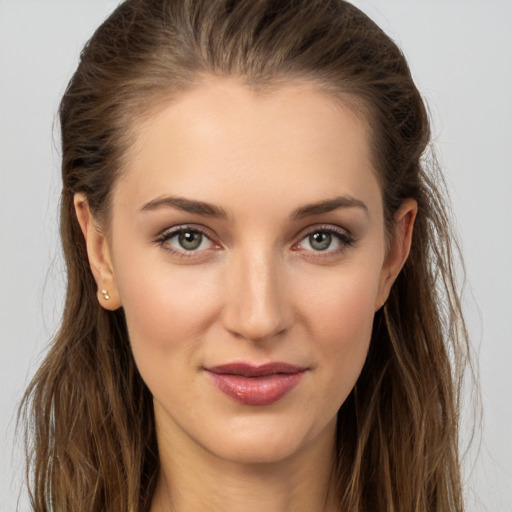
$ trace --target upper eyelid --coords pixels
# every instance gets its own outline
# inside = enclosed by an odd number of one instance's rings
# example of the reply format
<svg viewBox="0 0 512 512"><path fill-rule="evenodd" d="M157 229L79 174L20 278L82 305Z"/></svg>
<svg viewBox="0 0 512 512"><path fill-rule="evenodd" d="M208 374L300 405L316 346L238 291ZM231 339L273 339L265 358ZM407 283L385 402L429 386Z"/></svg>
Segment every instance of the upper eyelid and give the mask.
<svg viewBox="0 0 512 512"><path fill-rule="evenodd" d="M213 241L216 237L214 233L207 227L195 224L183 224L167 228L159 232L156 239L161 239L165 237L174 235L187 230L199 232L208 238Z"/></svg>
<svg viewBox="0 0 512 512"><path fill-rule="evenodd" d="M354 238L352 234L348 229L336 225L330 224L313 224L301 229L294 237L294 239L301 240L315 232L326 231L339 234L344 235L350 238Z"/></svg>

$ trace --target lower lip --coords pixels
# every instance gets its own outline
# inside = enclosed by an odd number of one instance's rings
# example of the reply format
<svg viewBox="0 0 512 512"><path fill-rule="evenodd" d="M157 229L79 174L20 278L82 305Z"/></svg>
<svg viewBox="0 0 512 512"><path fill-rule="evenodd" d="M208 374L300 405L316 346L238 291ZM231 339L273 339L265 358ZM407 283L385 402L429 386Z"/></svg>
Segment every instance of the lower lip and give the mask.
<svg viewBox="0 0 512 512"><path fill-rule="evenodd" d="M256 377L248 377L231 374L221 374L208 371L207 372L213 383L221 392L240 403L247 405L268 405L278 401L298 385L305 371L290 373L285 373Z"/></svg>

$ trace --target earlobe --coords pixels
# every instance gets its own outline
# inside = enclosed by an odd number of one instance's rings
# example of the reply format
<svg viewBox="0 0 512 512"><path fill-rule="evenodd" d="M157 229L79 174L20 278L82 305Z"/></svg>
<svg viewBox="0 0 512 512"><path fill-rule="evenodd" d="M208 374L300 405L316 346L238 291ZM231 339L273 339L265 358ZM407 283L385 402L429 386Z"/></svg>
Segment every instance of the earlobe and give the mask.
<svg viewBox="0 0 512 512"><path fill-rule="evenodd" d="M98 289L97 294L98 300L101 306L109 310L115 310L122 306L119 295L112 262L110 255L110 251L105 233L100 229L90 211L88 201L85 195L80 193L74 195L74 204L76 216L84 237L90 267L94 277Z"/></svg>
<svg viewBox="0 0 512 512"><path fill-rule="evenodd" d="M384 305L388 298L392 286L406 261L410 251L415 218L416 218L418 207L417 202L411 198L406 198L394 215L394 225L388 250L381 272L379 286L378 296L376 301L375 310L379 309Z"/></svg>

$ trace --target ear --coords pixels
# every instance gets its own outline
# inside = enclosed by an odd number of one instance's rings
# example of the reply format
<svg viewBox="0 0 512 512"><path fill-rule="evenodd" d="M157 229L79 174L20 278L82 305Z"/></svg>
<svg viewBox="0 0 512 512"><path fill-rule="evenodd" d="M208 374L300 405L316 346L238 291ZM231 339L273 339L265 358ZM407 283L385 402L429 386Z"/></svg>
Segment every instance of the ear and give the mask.
<svg viewBox="0 0 512 512"><path fill-rule="evenodd" d="M394 216L394 225L387 254L381 272L379 286L375 308L376 311L382 307L387 300L392 286L394 282L406 261L410 251L414 224L418 208L417 202L412 197L404 200Z"/></svg>
<svg viewBox="0 0 512 512"><path fill-rule="evenodd" d="M112 311L121 307L121 302L116 281L106 236L97 224L91 213L87 199L85 195L80 193L74 195L74 204L76 215L84 237L90 266L92 272L98 288L97 295L100 305L106 309Z"/></svg>

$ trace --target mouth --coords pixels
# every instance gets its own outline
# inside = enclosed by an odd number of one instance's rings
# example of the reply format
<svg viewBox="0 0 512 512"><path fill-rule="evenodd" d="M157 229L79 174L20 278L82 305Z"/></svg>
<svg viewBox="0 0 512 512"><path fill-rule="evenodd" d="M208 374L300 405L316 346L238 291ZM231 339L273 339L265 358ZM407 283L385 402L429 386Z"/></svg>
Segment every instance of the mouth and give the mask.
<svg viewBox="0 0 512 512"><path fill-rule="evenodd" d="M234 363L204 368L211 381L218 390L237 402L247 405L268 405L278 401L294 389L300 382L306 372L307 368L280 362L261 365L253 365L245 363Z"/></svg>

